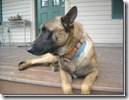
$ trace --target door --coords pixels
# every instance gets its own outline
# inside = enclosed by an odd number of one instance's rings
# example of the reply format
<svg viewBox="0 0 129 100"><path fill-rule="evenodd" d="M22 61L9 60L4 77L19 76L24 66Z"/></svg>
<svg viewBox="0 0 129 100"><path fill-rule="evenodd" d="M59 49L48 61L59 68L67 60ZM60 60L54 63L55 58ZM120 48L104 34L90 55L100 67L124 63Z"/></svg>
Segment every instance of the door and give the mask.
<svg viewBox="0 0 129 100"><path fill-rule="evenodd" d="M41 24L45 22L49 19L55 17L55 16L64 15L64 1L66 0L36 0L36 36L38 36L38 29Z"/></svg>

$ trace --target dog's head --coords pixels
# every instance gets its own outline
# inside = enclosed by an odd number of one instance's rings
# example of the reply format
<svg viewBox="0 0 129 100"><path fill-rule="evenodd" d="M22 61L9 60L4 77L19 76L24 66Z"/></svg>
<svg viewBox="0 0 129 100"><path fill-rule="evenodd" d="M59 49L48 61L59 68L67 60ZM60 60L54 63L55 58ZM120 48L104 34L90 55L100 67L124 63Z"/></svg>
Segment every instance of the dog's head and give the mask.
<svg viewBox="0 0 129 100"><path fill-rule="evenodd" d="M41 55L47 53L49 53L58 54L58 49L64 45L65 45L66 41L67 41L70 34L70 32L74 27L74 25L73 24L75 19L77 15L77 7L73 6L75 7L71 8L69 12L64 16L63 17L59 16L56 17L49 20L40 26L39 31L39 35L33 43L29 46L27 50L31 53L35 55Z"/></svg>

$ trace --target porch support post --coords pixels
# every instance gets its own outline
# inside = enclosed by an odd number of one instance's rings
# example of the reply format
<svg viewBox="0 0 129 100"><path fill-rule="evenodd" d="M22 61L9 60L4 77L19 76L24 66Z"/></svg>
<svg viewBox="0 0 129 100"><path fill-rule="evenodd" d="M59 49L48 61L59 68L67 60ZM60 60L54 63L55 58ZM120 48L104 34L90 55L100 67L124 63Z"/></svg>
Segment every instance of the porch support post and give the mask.
<svg viewBox="0 0 129 100"><path fill-rule="evenodd" d="M35 9L36 5L35 4L36 0L30 0L30 4L31 18L31 33L32 31L31 36L32 38L30 42L34 41L36 37L36 7Z"/></svg>

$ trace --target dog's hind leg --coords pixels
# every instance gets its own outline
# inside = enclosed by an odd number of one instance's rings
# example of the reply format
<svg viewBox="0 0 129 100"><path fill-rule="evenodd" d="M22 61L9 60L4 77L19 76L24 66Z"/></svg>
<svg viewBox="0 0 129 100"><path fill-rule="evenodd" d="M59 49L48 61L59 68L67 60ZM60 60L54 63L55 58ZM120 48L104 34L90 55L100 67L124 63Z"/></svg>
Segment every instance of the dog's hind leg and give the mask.
<svg viewBox="0 0 129 100"><path fill-rule="evenodd" d="M38 64L52 63L58 62L57 61L56 56L51 55L53 54L48 53L44 55L39 58L28 60L23 61L18 64L18 68L19 70L23 70L33 65Z"/></svg>

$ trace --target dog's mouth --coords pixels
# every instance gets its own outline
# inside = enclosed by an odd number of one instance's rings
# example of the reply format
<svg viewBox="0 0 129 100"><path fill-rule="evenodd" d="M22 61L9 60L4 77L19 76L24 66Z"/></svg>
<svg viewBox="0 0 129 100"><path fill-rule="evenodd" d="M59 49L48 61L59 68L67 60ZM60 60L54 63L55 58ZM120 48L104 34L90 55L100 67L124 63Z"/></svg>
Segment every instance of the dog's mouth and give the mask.
<svg viewBox="0 0 129 100"><path fill-rule="evenodd" d="M44 48L39 46L39 47L35 44L31 44L27 47L27 51L32 54L38 56L48 53L52 53L56 55L58 54L56 54L58 46L57 48L57 46L55 47L56 46L52 47L50 45L48 49L48 45L47 47L45 46Z"/></svg>
<svg viewBox="0 0 129 100"><path fill-rule="evenodd" d="M32 44L28 46L27 51L32 54L35 55L39 56L46 53L45 51L40 49L39 47L38 50L36 45L32 45Z"/></svg>

